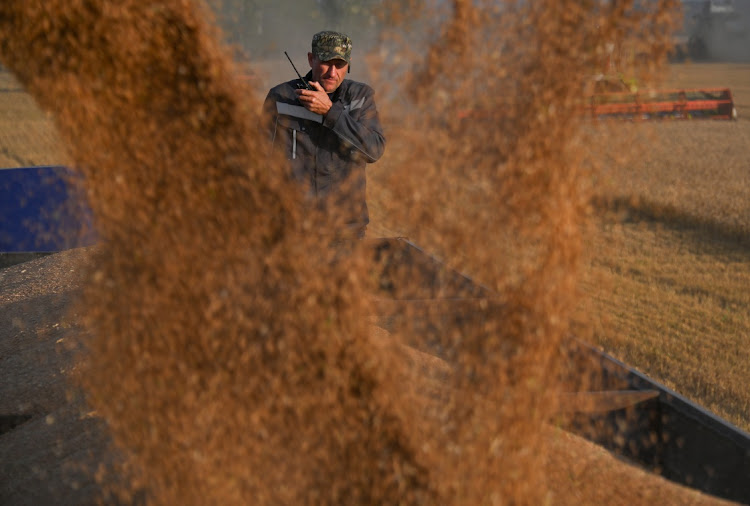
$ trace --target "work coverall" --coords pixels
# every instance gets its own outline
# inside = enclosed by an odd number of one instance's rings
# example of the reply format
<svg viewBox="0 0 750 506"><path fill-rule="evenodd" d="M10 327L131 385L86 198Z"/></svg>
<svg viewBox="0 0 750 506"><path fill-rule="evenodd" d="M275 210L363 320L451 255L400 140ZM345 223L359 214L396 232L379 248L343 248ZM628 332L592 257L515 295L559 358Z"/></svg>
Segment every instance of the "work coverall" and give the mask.
<svg viewBox="0 0 750 506"><path fill-rule="evenodd" d="M366 164L376 162L382 155L385 148L385 139L376 108L373 89L366 84L345 79L330 97L333 105L325 116L310 112L300 104L294 90L303 85L302 80L296 79L278 85L270 90L264 102L263 111L269 127L269 134L274 149L282 151L289 163L292 178L304 185L306 195L320 208L330 213L336 213L336 222L344 225L347 230L362 236L369 219L366 202ZM305 78L308 82L313 78L310 71Z"/></svg>

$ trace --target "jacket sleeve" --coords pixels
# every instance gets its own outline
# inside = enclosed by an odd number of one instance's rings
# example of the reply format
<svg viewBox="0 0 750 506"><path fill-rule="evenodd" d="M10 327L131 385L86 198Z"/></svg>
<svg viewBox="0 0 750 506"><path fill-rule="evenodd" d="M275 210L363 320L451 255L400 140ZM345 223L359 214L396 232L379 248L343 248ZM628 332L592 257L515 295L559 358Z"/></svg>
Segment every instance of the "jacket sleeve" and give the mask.
<svg viewBox="0 0 750 506"><path fill-rule="evenodd" d="M347 110L340 100L334 103L325 118L323 126L329 128L341 139L355 148L364 155L367 162L372 163L378 160L385 151L385 137L379 118L374 99L374 92L371 87L364 85L364 92L351 102L350 106Z"/></svg>
<svg viewBox="0 0 750 506"><path fill-rule="evenodd" d="M277 96L270 90L265 99L261 112L261 125L262 131L267 133L267 139L273 144L276 131L276 119L277 115L276 106Z"/></svg>

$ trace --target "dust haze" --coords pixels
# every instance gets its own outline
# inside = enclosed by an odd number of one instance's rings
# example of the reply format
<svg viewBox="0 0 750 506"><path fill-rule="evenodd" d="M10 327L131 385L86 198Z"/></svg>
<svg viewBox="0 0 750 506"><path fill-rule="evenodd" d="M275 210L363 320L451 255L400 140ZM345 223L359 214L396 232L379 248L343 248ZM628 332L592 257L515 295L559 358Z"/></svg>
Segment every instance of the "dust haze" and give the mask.
<svg viewBox="0 0 750 506"><path fill-rule="evenodd" d="M253 2L242 0L210 0L209 4L216 14L224 33L224 40L234 48L238 59L252 62L258 86L265 91L275 84L292 79L297 76L283 54L286 50L303 76L309 69L306 56L310 48L312 35L323 30L336 30L347 34L354 40L354 47L350 78L366 82L370 78L364 57L377 43L382 26L378 8L383 3L372 0L355 1L321 0L266 2L261 1Z"/></svg>
<svg viewBox="0 0 750 506"><path fill-rule="evenodd" d="M684 46L683 48L687 56L696 61L750 62L750 0L683 0L682 4L683 16L683 26L680 37Z"/></svg>

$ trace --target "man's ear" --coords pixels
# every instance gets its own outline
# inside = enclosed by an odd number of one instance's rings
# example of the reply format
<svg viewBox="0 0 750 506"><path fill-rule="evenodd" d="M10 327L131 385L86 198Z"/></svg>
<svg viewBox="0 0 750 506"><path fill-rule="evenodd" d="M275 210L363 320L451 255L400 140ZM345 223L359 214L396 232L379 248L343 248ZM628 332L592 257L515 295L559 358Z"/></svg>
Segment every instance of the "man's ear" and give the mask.
<svg viewBox="0 0 750 506"><path fill-rule="evenodd" d="M313 63L314 55L310 52L307 53L308 58L308 62L311 69L313 67Z"/></svg>

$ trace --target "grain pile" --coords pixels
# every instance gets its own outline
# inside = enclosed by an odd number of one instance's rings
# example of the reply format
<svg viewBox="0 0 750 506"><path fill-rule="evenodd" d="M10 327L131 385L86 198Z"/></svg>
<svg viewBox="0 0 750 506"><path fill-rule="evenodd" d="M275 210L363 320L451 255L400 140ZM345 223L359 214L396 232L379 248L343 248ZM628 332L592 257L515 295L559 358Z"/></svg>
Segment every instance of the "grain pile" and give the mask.
<svg viewBox="0 0 750 506"><path fill-rule="evenodd" d="M204 12L188 1L170 0L145 4L134 0L114 5L91 1L5 2L0 9L1 55L41 106L52 113L72 159L85 176L87 193L102 239L88 272L81 305L88 349L76 378L86 388L89 403L107 423L131 481L122 494L143 490L151 503L328 503L477 504L498 501L536 505L553 497L546 485L541 429L550 412L549 396L556 390L554 353L569 326L587 192L574 111L588 72L601 60L601 48L625 26L648 28L640 35L664 55L662 16L672 2L659 2L651 25L642 23L641 14L573 2L506 3L500 31L483 23L500 15L492 6L456 1L423 66L409 80L411 114L398 118L404 129L392 131L394 162L410 168L394 175L392 212L413 236L471 272L501 295L502 307L480 307L470 322L444 328L441 350L454 367L442 404L428 414L413 398L414 373L390 339L374 338L367 324L368 265L357 244L348 249L315 233L312 219L301 212L278 161L269 159L257 128L256 105L233 77L233 68ZM391 11L391 23L401 28L422 18ZM386 52L381 65L412 66L411 53L399 60ZM457 67L492 72L489 88L474 72L453 73ZM393 340L410 334L408 317ZM529 41L523 46L508 46L509 39Z"/></svg>

